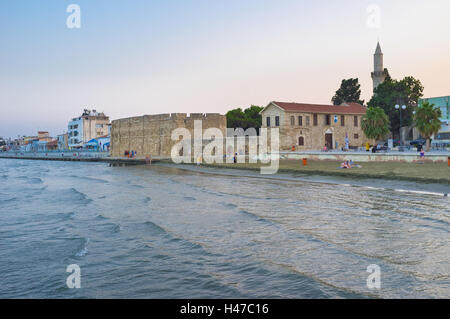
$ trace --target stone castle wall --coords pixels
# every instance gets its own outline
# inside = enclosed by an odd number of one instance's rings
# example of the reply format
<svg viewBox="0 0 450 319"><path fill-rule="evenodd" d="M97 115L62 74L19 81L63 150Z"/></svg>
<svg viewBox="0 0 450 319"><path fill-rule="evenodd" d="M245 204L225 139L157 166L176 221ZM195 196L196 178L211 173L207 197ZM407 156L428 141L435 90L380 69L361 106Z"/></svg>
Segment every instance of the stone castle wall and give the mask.
<svg viewBox="0 0 450 319"><path fill-rule="evenodd" d="M203 131L209 128L217 128L221 130L226 137L226 116L218 114L212 114L193 113L189 116L184 113L175 113L173 114L147 115L138 117L126 118L113 121L111 129L111 156L116 157L124 156L126 151L133 151L137 152L137 156L170 157L172 148L177 141L172 141L171 136L174 129L181 128L185 128L189 130L193 138L194 134L194 122L201 119Z"/></svg>

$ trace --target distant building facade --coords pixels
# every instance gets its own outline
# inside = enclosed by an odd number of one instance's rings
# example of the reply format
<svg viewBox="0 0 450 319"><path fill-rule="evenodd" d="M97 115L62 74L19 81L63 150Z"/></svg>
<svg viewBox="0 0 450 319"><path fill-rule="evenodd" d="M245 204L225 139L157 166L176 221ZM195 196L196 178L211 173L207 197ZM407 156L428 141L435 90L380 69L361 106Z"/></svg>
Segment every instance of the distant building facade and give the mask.
<svg viewBox="0 0 450 319"><path fill-rule="evenodd" d="M280 150L318 150L322 150L326 144L327 149L341 149L346 147L347 142L350 148L363 147L366 142L373 142L366 137L361 127L362 116L366 114L366 108L356 103L352 103L344 104L340 106L297 103L272 102L261 111L262 123L262 128L278 128L280 136Z"/></svg>
<svg viewBox="0 0 450 319"><path fill-rule="evenodd" d="M109 151L110 145L110 136L108 135L107 135L94 139L90 140L89 142L84 145L84 148L98 151L105 152Z"/></svg>
<svg viewBox="0 0 450 319"><path fill-rule="evenodd" d="M84 144L93 139L97 138L101 136L108 135L110 122L108 117L103 113L99 113L95 110L89 110L85 109L83 113L80 117L74 118L69 122L68 127L68 144L69 148L82 148Z"/></svg>
<svg viewBox="0 0 450 319"><path fill-rule="evenodd" d="M4 137L0 137L0 152L2 151L6 151L7 149L7 141L2 138Z"/></svg>
<svg viewBox="0 0 450 319"><path fill-rule="evenodd" d="M436 97L420 99L419 102L419 107L422 106L425 101L435 105L435 107L440 108L441 112L441 129L437 135L433 137L433 144L445 143L450 145L450 96L445 96L441 97Z"/></svg>
<svg viewBox="0 0 450 319"><path fill-rule="evenodd" d="M388 75L388 71L384 67L384 56L379 42L378 41L376 50L374 56L374 70L371 74L371 75L373 82L373 89L375 92L375 90L379 85L385 81Z"/></svg>
<svg viewBox="0 0 450 319"><path fill-rule="evenodd" d="M111 146L110 151L112 157L121 157L127 152L135 151L137 156L170 157L172 148L177 142L171 139L172 131L178 128L186 128L194 138L194 121L202 121L202 129L203 131L209 128L217 128L221 130L224 137L226 137L226 116L218 114L197 114L191 113L190 116L184 113L172 114L148 115L137 117L128 118L112 121L111 132Z"/></svg>
<svg viewBox="0 0 450 319"><path fill-rule="evenodd" d="M68 133L64 133L57 136L57 144L58 150L67 150L69 146L68 145Z"/></svg>
<svg viewBox="0 0 450 319"><path fill-rule="evenodd" d="M53 139L50 137L49 132L45 131L38 131L38 138L40 142L51 142Z"/></svg>

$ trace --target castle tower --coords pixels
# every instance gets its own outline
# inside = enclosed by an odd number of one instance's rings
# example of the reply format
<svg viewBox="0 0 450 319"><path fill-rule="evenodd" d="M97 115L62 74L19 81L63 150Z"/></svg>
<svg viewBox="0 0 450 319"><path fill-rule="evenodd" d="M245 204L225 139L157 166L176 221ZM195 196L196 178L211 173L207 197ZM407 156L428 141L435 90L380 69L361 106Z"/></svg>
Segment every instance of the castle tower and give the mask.
<svg viewBox="0 0 450 319"><path fill-rule="evenodd" d="M373 89L375 90L378 86L379 85L384 82L387 76L387 71L384 69L383 64L383 55L379 41L374 55L374 72L370 73L373 81Z"/></svg>

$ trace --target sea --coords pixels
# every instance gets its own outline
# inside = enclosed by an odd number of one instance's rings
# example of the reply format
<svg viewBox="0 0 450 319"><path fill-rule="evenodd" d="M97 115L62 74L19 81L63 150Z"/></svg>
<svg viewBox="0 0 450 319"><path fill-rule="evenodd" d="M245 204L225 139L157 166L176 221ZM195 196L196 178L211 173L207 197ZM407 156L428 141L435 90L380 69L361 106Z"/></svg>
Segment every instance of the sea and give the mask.
<svg viewBox="0 0 450 319"><path fill-rule="evenodd" d="M378 180L360 180L291 174L264 176L255 172L162 164L147 166L112 167L103 163L63 162L0 159L0 298L308 298L450 298L450 205L448 185Z"/></svg>

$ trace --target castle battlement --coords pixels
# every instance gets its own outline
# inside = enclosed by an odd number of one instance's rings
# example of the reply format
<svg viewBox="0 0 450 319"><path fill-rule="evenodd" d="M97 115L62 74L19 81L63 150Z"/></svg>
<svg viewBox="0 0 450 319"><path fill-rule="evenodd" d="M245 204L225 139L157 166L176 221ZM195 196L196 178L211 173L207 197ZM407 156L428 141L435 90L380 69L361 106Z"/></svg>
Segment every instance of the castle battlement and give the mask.
<svg viewBox="0 0 450 319"><path fill-rule="evenodd" d="M166 114L144 115L143 116L120 119L112 121L111 132L111 155L117 157L123 156L125 151L129 151L133 150L142 155L146 155L170 157L171 153L171 149L175 142L171 140L172 133L175 129L180 128L187 129L193 136L194 124L195 120L201 120L203 129L216 128L221 130L226 137L226 116L216 113L192 113L188 115L187 113L170 113Z"/></svg>

